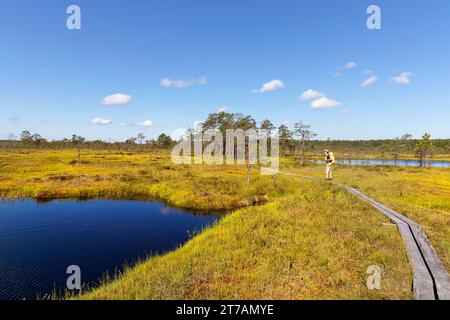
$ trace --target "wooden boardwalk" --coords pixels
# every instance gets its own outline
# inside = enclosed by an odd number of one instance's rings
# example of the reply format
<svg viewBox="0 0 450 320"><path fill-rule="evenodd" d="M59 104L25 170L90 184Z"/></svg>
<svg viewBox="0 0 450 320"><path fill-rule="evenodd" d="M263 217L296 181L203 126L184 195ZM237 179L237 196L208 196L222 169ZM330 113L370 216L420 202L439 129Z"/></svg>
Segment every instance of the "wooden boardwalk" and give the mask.
<svg viewBox="0 0 450 320"><path fill-rule="evenodd" d="M396 224L405 244L409 260L411 264L413 273L413 295L416 300L450 300L450 278L445 268L428 239L425 233L420 225L408 218L365 195L357 189L338 183L335 184L343 188L360 199L370 204L385 215ZM284 172L278 172L281 174L319 181L323 181L323 179Z"/></svg>

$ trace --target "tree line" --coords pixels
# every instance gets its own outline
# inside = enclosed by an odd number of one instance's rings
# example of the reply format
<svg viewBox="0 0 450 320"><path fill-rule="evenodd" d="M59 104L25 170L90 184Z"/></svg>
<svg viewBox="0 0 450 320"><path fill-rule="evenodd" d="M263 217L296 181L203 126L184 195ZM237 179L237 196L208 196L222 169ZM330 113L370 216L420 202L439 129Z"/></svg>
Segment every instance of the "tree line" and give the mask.
<svg viewBox="0 0 450 320"><path fill-rule="evenodd" d="M171 149L177 142L168 135L164 134L159 135L157 139L146 139L146 137L143 133L139 133L136 137L129 138L123 141L111 142L100 140L89 140L81 136L75 134L70 138L65 138L58 140L47 140L37 133L33 134L26 130L21 132L18 138L12 135L11 134L9 140L0 140L0 148L24 148L47 149L85 148L89 149L124 150L153 149Z"/></svg>
<svg viewBox="0 0 450 320"><path fill-rule="evenodd" d="M305 153L314 153L321 154L323 149L328 149L340 154L369 154L375 157L395 160L414 155L422 161L436 154L450 154L450 139L436 139L432 140L430 135L426 133L418 139L414 139L412 135L407 134L391 139L365 140L321 140L315 139L317 135L312 129L310 125L301 121L294 123L291 130L285 123L277 127L268 119L258 122L251 116L238 113L219 112L210 114L196 129L191 128L187 130L186 135L193 135L199 130L220 130L224 136L227 129L245 129L265 130L269 135L278 134L280 143L280 155L285 156L299 156L301 164L305 163ZM75 134L70 138L66 138L59 140L47 140L39 134L24 130L18 138L11 134L8 140L0 140L0 148L44 148L55 149L76 148L79 161L81 148L93 149L136 151L140 150L169 149L173 148L178 142L165 133L161 134L155 139L147 139L143 133L120 142L109 142L101 140L90 140Z"/></svg>

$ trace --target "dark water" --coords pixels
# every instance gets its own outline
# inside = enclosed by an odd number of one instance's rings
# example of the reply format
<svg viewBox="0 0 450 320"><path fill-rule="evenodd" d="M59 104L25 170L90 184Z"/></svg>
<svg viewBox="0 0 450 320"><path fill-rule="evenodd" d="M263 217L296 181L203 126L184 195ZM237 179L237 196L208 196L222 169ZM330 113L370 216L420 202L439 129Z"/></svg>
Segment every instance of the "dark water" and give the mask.
<svg viewBox="0 0 450 320"><path fill-rule="evenodd" d="M420 167L421 165L420 161L416 160L396 160L398 161L393 160L371 159L351 159L341 160L336 160L336 164L349 165L368 165L391 166L414 167ZM446 168L450 167L450 162L446 161L425 161L424 164L425 167L435 167ZM325 162L320 160L315 160L314 163L321 164Z"/></svg>
<svg viewBox="0 0 450 320"><path fill-rule="evenodd" d="M0 201L0 299L34 299L40 296L65 289L67 277L66 270L69 265L78 265L81 269L81 277L83 284L96 282L108 271L111 275L126 264L132 264L150 254L158 254L172 250L189 239L194 232L199 232L221 217L217 215L196 215L168 207L158 202L120 201L99 200L82 202L76 201L58 201L41 204L28 201Z"/></svg>

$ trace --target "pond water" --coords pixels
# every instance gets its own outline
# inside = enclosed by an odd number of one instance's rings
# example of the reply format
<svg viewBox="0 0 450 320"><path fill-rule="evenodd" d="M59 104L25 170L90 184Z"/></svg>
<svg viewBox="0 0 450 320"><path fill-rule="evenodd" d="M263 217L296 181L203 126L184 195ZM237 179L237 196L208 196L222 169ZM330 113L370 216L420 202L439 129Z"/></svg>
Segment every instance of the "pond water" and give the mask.
<svg viewBox="0 0 450 320"><path fill-rule="evenodd" d="M420 161L416 160L393 160L371 159L340 159L335 161L337 164L346 165L360 165L391 166L414 167L420 167L421 165ZM450 168L450 162L446 161L425 161L424 164L425 167L431 167ZM321 160L315 160L314 163L318 164L322 164L325 162Z"/></svg>
<svg viewBox="0 0 450 320"><path fill-rule="evenodd" d="M67 266L74 265L80 266L82 284L95 284L107 272L112 275L117 270L122 270L124 265L131 265L140 259L144 259L151 254L159 254L175 249L191 238L193 234L201 231L220 219L220 215L195 214L168 207L158 202L96 200L90 201L59 201L40 203L30 200L24 201L0 201L0 300L11 299L33 299L55 292L63 292L66 287L66 282L70 274L66 274Z"/></svg>

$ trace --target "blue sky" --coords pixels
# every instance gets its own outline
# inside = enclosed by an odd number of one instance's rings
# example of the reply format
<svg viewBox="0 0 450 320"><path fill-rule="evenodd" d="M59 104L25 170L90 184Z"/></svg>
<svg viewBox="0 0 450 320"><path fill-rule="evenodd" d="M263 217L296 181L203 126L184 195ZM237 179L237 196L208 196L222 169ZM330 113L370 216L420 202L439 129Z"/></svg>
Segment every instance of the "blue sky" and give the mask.
<svg viewBox="0 0 450 320"><path fill-rule="evenodd" d="M193 1L43 0L37 1L1 0L0 15L0 139L27 129L51 139L67 137L76 132L90 139L121 140L142 132L149 137L187 127L221 108L254 116L259 121L269 117L276 125L285 122L290 125L299 120L310 123L321 139L392 138L408 132L418 137L427 130L436 138L450 138L450 2L446 0L412 1L367 1L363 0L327 1L267 1L261 0ZM369 4L378 4L382 11L382 30L368 30L366 26L366 10ZM66 25L66 9L71 3L81 7L82 30L67 30ZM120 105L105 104L104 98L119 93L127 97L110 97L108 101L119 102L128 97L128 103ZM304 100L297 98L309 89L310 99ZM373 77L372 83L364 88L361 83ZM254 91L262 88L265 83L267 90Z"/></svg>

